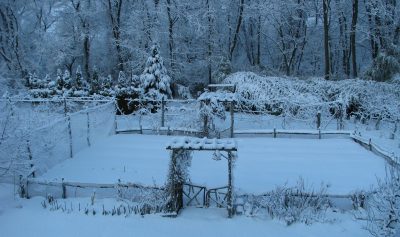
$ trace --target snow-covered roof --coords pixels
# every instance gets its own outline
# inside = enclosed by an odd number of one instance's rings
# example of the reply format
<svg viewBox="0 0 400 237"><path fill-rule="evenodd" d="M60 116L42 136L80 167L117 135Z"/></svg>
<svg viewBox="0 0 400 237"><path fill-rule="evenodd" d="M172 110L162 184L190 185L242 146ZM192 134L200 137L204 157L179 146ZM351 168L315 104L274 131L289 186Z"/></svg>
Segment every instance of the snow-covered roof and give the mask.
<svg viewBox="0 0 400 237"><path fill-rule="evenodd" d="M172 150L176 149L195 150L214 150L237 151L237 145L236 140L232 139L215 139L217 138L211 139L205 138L183 137L177 137L179 138L175 138L167 145L166 149Z"/></svg>
<svg viewBox="0 0 400 237"><path fill-rule="evenodd" d="M217 91L215 92L205 92L200 95L198 99L199 101L203 101L208 100L215 99L220 102L228 102L237 101L237 99L236 94L230 92L224 91Z"/></svg>

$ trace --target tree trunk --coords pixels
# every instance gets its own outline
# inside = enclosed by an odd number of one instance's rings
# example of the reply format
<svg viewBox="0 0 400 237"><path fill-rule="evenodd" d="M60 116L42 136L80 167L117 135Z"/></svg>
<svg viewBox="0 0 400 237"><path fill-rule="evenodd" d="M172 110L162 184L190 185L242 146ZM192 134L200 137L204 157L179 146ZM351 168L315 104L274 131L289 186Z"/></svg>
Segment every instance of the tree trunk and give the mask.
<svg viewBox="0 0 400 237"><path fill-rule="evenodd" d="M259 14L258 18L257 27L257 51L256 62L255 64L259 66L261 63L261 17Z"/></svg>
<svg viewBox="0 0 400 237"><path fill-rule="evenodd" d="M173 72L175 67L174 64L175 63L174 54L173 49L174 51L174 45L173 28L175 23L177 19L177 18L172 17L171 8L171 0L167 0L167 6L168 24L168 34L169 32L168 38L169 42L168 43L169 49L170 63L171 71Z"/></svg>
<svg viewBox="0 0 400 237"><path fill-rule="evenodd" d="M239 7L238 20L236 25L236 29L234 34L233 41L231 44L229 52L229 60L232 61L232 56L234 51L237 44L238 39L240 31L240 29L242 22L243 16L244 4L244 0L240 0Z"/></svg>
<svg viewBox="0 0 400 237"><path fill-rule="evenodd" d="M109 14L112 26L112 33L114 40L115 45L117 52L118 63L118 67L119 71L123 71L124 69L124 62L122 54L121 40L120 35L120 29L121 23L120 25L121 12L123 0L114 0L115 6L113 5L112 0L108 0L108 2Z"/></svg>
<svg viewBox="0 0 400 237"><path fill-rule="evenodd" d="M374 29L373 24L372 11L371 6L367 1L365 4L368 21L369 29L369 33L371 49L371 53L372 59L375 59L377 57L378 53L378 45L375 39Z"/></svg>
<svg viewBox="0 0 400 237"><path fill-rule="evenodd" d="M329 42L329 8L330 0L323 0L323 18L324 38L324 43L325 63L325 74L324 76L326 80L329 80L330 79L331 69L330 57Z"/></svg>
<svg viewBox="0 0 400 237"><path fill-rule="evenodd" d="M356 46L356 29L358 18L358 0L353 0L352 15L352 20L350 38L350 44L352 59L352 64L353 76L355 79L358 75L357 71L357 67Z"/></svg>
<svg viewBox="0 0 400 237"><path fill-rule="evenodd" d="M348 37L347 20L345 14L345 13L342 8L338 11L340 11L338 20L339 22L339 27L340 37L339 41L342 48L342 69L346 76L350 76L350 50L348 44ZM338 5L342 4L337 0L337 5Z"/></svg>
<svg viewBox="0 0 400 237"><path fill-rule="evenodd" d="M207 10L208 31L207 40L207 54L208 72L208 80L209 84L212 84L212 64L211 60L212 54L212 40L211 42L212 36L212 22L211 11L210 0L206 0Z"/></svg>

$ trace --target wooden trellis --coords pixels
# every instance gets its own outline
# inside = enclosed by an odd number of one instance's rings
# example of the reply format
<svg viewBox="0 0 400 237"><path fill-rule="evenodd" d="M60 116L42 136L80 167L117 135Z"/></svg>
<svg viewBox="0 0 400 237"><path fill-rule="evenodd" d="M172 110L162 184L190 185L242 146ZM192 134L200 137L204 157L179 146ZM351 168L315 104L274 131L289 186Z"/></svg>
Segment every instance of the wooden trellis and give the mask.
<svg viewBox="0 0 400 237"><path fill-rule="evenodd" d="M191 159L190 152L197 151L214 151L227 159L228 163L228 180L226 198L228 217L230 218L234 215L233 205L234 201L233 192L233 178L232 174L233 170L233 165L236 158L237 145L234 139L221 139L193 138L185 137L183 138L176 138L165 148L172 151L170 165L167 190L169 193L169 197L168 208L171 213L178 213L183 206L183 187L188 174L187 169L189 168ZM222 152L226 152L226 156L221 153Z"/></svg>

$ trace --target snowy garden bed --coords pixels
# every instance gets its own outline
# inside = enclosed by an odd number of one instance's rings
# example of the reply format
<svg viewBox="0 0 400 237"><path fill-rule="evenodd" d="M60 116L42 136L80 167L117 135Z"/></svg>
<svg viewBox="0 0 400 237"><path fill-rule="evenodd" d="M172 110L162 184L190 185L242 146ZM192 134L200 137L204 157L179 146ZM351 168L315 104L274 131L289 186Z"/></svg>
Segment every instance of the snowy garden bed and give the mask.
<svg viewBox="0 0 400 237"><path fill-rule="evenodd" d="M234 181L237 192L244 193L262 194L285 184L294 185L301 176L307 184L317 189L322 184L327 185L327 193L346 195L358 190L368 190L377 182L376 177L385 177L385 160L377 156L348 139L301 139L239 138L238 143L238 151L239 157L236 164ZM43 181L74 182L108 184L116 184L119 180L124 183L134 183L146 186L163 186L166 181L169 158L169 152L165 149L167 143L173 138L168 136L138 135L115 135L102 141L90 148L78 153L75 157L64 162L54 167L37 179ZM190 173L193 183L209 187L218 187L226 184L226 164L211 159L213 156L212 152L194 154Z"/></svg>

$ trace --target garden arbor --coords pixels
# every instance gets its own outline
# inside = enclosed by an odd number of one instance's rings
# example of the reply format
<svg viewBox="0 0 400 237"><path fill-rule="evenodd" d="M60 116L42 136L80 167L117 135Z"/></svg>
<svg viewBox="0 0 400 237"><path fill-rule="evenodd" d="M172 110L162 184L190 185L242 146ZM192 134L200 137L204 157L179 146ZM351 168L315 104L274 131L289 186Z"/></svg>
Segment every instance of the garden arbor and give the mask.
<svg viewBox="0 0 400 237"><path fill-rule="evenodd" d="M171 151L171 157L168 178L167 190L168 194L168 202L167 207L169 212L174 213L178 213L183 206L183 186L189 177L188 169L191 164L191 153L194 151L214 151L216 155L227 159L228 163L228 181L226 198L227 202L228 217L230 218L234 215L233 202L233 178L232 174L234 162L236 158L237 146L236 141L232 139L218 139L196 138L182 137L180 138L176 138L168 145L166 149Z"/></svg>

